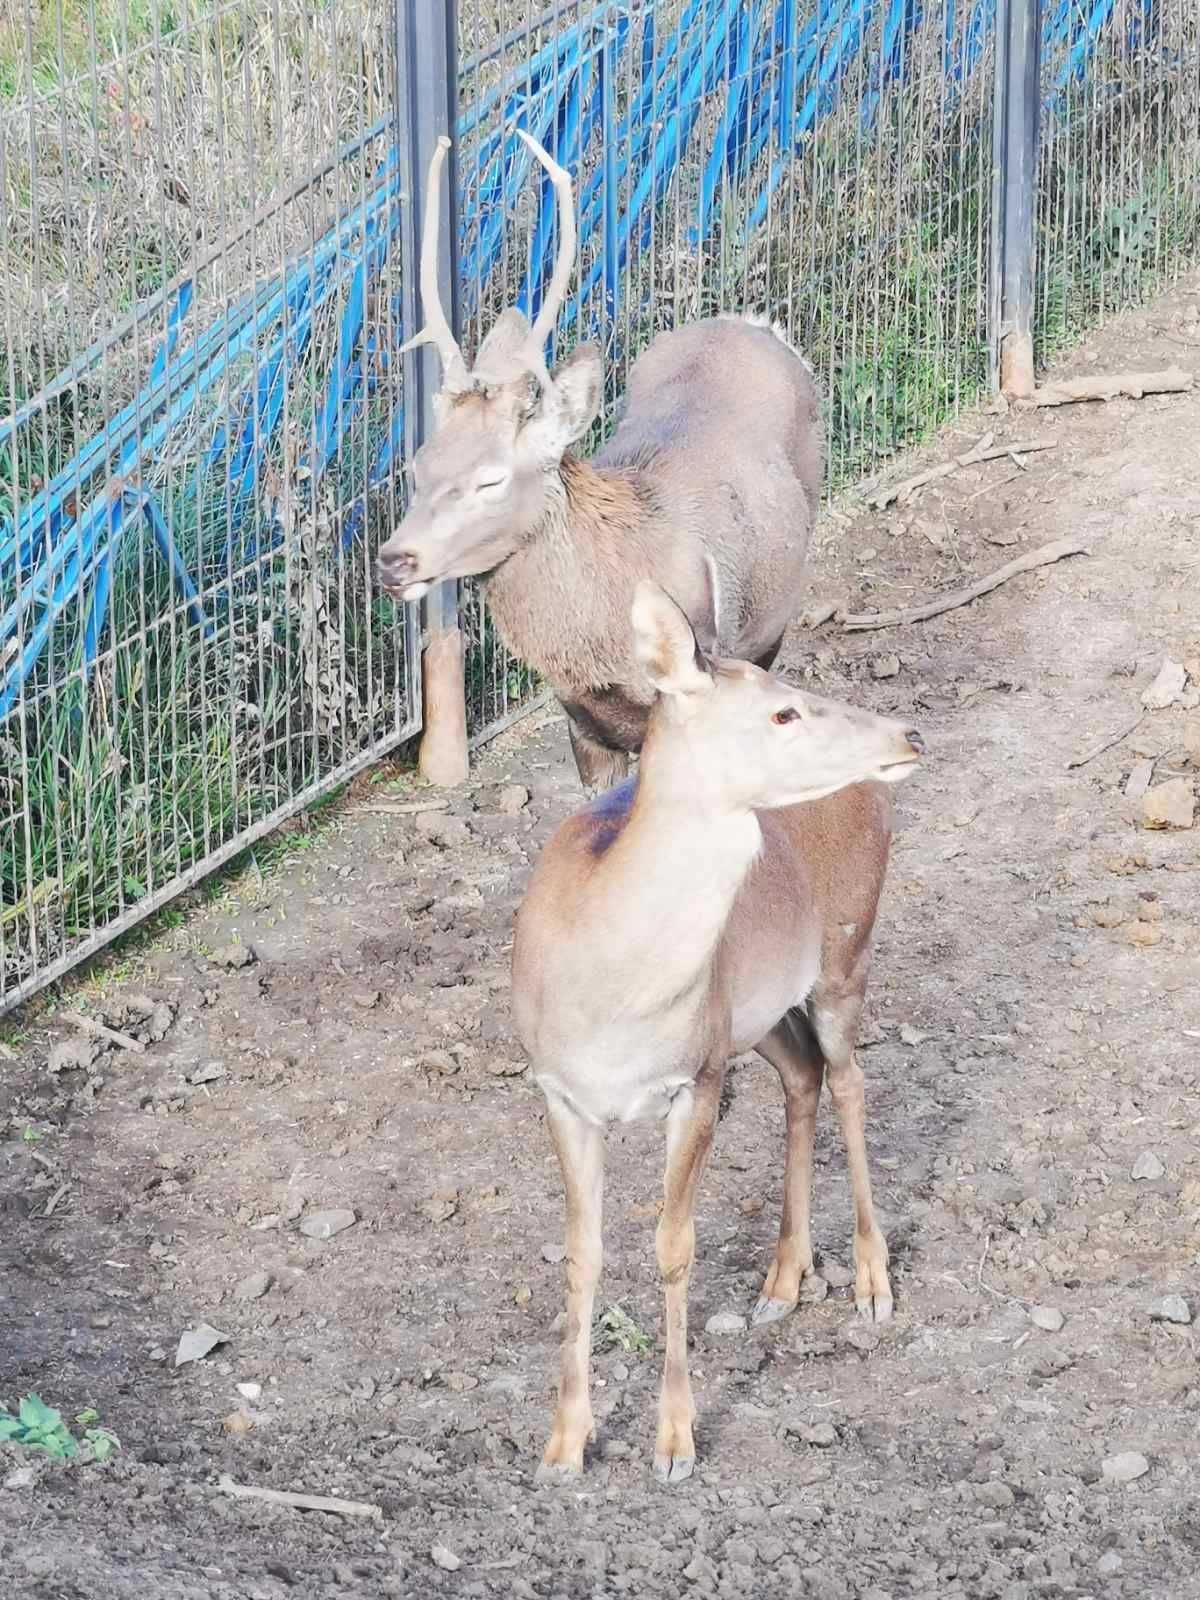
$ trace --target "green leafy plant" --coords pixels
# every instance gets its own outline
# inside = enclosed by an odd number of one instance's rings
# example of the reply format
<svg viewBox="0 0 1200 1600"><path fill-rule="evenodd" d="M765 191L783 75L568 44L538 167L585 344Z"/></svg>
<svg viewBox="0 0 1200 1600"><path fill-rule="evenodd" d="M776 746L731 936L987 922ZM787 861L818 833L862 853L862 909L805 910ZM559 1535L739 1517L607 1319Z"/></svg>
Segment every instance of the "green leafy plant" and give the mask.
<svg viewBox="0 0 1200 1600"><path fill-rule="evenodd" d="M593 1332L593 1347L597 1353L612 1349L619 1349L628 1354L642 1356L652 1349L652 1339L624 1310L619 1304L614 1304L602 1312L596 1320Z"/></svg>
<svg viewBox="0 0 1200 1600"><path fill-rule="evenodd" d="M36 1394L30 1392L21 1401L15 1415L0 1404L0 1442L10 1442L43 1452L57 1459L70 1459L77 1455L81 1445L57 1409L49 1406ZM118 1437L110 1430L98 1425L99 1417L95 1408L86 1408L76 1416L76 1423L83 1430L82 1441L90 1446L93 1459L101 1462L120 1447Z"/></svg>

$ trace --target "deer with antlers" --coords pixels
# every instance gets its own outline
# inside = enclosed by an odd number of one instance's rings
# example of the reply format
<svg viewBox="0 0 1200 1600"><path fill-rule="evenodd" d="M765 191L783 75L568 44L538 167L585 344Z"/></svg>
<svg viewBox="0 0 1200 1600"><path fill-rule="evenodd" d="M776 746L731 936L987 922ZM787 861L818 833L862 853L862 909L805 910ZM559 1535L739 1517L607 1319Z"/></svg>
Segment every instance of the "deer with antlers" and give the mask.
<svg viewBox="0 0 1200 1600"><path fill-rule="evenodd" d="M724 599L720 652L769 668L798 605L824 468L817 395L809 367L769 322L732 314L693 322L659 335L632 367L617 426L604 446L586 462L572 452L592 427L603 399L602 359L596 345L580 343L552 375L543 354L566 295L577 248L571 177L527 132L519 135L554 183L559 221L559 249L550 283L533 324L515 307L501 313L469 369L439 302L436 261L440 174L450 140L442 138L431 161L419 272L426 324L409 344L434 343L443 365L433 433L413 458L411 500L404 519L378 553L379 581L391 595L414 602L442 579L481 576L493 618L506 645L550 683L565 710L580 780L593 795L623 778L644 737L654 689L630 649L629 610L637 580L651 577L673 595L691 620L701 622L707 558L715 563Z"/></svg>

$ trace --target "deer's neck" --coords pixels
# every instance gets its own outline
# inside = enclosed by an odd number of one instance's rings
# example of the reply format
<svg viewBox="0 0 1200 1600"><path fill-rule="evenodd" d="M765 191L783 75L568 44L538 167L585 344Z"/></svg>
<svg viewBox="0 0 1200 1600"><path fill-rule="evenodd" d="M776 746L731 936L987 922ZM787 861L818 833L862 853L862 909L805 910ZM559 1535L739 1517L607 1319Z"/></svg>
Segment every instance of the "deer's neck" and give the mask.
<svg viewBox="0 0 1200 1600"><path fill-rule="evenodd" d="M714 962L739 892L763 845L763 835L753 812L723 813L709 804L693 767L664 773L644 757L636 797L627 823L588 876L583 906L573 907L573 927L584 936L578 947L595 952L594 978L607 966L602 953L609 950L620 973L620 1003L626 1012L659 1015L677 1003L701 997L714 977Z"/></svg>
<svg viewBox="0 0 1200 1600"><path fill-rule="evenodd" d="M631 471L598 470L587 463L566 456L548 491L544 517L520 547L486 578L487 599L498 628L507 646L559 689L587 690L629 680L630 668L629 606L634 577L642 575L641 549L655 518L653 499L645 482Z"/></svg>

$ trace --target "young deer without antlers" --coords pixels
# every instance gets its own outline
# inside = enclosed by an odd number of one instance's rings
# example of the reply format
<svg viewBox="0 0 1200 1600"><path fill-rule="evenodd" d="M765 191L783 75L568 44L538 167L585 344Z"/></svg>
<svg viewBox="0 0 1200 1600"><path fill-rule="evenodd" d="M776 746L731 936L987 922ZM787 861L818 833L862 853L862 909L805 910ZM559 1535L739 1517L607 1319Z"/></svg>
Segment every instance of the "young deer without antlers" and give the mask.
<svg viewBox="0 0 1200 1600"><path fill-rule="evenodd" d="M603 1135L607 1122L655 1116L667 1123L664 1200L655 1243L666 1297L666 1350L654 1461L656 1473L670 1483L689 1476L694 1463L693 1406L687 1367L687 1292L694 1251L693 1202L713 1133L727 1060L752 1048L778 1069L786 1098L786 1172L779 1242L752 1320L767 1323L790 1311L813 1264L809 1217L814 1131L822 1080L826 1075L847 1145L855 1218L856 1299L860 1313L882 1321L892 1310L887 1246L873 1213L865 1143L863 1077L853 1054L890 834L888 784L904 776L921 753L920 737L905 724L804 694L749 663L708 658L681 609L653 582L637 587L632 609L635 655L657 691L638 774L564 823L545 848L518 916L513 953L513 1016L547 1103L547 1119L566 1186L567 1310L557 1411L540 1473L579 1472L593 1424L589 1391L591 1324L601 1258Z"/></svg>
<svg viewBox="0 0 1200 1600"><path fill-rule="evenodd" d="M580 344L551 378L543 354L565 296L575 257L576 230L570 177L523 131L520 136L553 180L558 200L560 247L550 284L533 326L515 307L500 315L469 371L438 300L436 255L439 179L448 139L434 153L422 242L421 291L427 324L411 343L434 342L444 366L433 435L414 456L412 500L403 522L379 551L378 572L385 590L406 600L419 599L437 580L483 574L491 613L507 646L548 680L565 708L580 779L593 793L623 778L643 738L653 691L631 655L628 620L635 584L641 576L659 580L694 621L702 617L706 556L715 560L726 602L720 646L725 654L769 667L798 605L824 466L816 391L807 365L769 325L750 317L717 316L659 335L629 374L622 415L608 443L586 463L569 452L590 430L602 398L602 361L595 345Z"/></svg>

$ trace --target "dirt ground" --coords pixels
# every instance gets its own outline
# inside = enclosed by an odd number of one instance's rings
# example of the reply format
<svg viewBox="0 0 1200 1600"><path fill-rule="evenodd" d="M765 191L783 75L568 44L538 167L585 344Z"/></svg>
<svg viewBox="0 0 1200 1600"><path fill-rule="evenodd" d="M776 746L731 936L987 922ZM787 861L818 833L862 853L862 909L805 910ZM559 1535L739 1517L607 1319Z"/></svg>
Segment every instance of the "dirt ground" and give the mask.
<svg viewBox="0 0 1200 1600"><path fill-rule="evenodd" d="M124 1446L110 1463L58 1465L0 1446L0 1571L22 1596L256 1600L296 1596L598 1596L1111 1597L1200 1595L1200 1374L1191 1315L1200 1290L1200 829L1147 832L1125 785L1187 777L1184 706L1157 711L1081 767L1068 764L1129 727L1164 657L1200 658L1200 389L1185 395L966 420L921 452L932 463L987 431L1053 448L960 471L883 514L846 501L823 524L813 595L861 610L912 603L1052 538L1086 536L1092 554L1057 563L933 621L877 633L796 629L784 670L824 691L917 719L930 749L923 770L898 792L899 824L863 1045L873 1171L894 1255L897 1317L881 1330L857 1322L844 1281L851 1227L843 1150L829 1114L820 1128L813 1226L825 1278L795 1315L760 1333L707 1334L710 1316L750 1310L777 1231L784 1147L779 1083L761 1063L738 1069L699 1202L692 1317L700 1463L690 1483L667 1491L649 1473L661 1306L652 1246L662 1132L637 1126L610 1136L597 1447L577 1489L534 1489L532 1479L550 1418L561 1295L559 1178L508 1019L506 962L513 913L538 847L578 797L561 720L544 713L492 746L447 813L416 821L404 783L380 785L273 874L251 879L89 994L108 1019L162 1038L143 1052L48 1053L71 1029L40 1025L0 1072L0 1397L35 1391L70 1414L91 1403ZM1063 372L1200 365L1200 279L1094 337ZM220 1493L218 1477L375 1503L378 1519L296 1511ZM203 1361L173 1365L180 1333L205 1321L227 1336ZM357 1219L328 1240L306 1236L305 1222L334 1207ZM1115 1482L1102 1463L1132 1451L1146 1458L1142 1476Z"/></svg>

